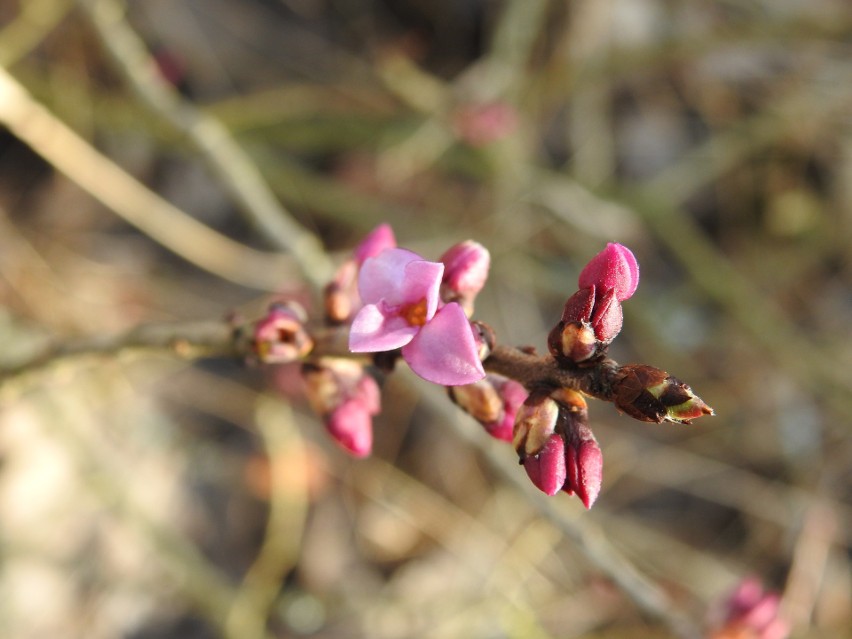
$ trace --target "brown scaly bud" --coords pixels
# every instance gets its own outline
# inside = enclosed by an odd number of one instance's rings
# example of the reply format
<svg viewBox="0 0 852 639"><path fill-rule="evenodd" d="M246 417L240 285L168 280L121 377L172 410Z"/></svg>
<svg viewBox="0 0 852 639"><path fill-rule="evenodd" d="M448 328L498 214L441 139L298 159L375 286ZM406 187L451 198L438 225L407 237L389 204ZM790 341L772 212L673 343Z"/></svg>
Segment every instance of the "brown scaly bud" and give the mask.
<svg viewBox="0 0 852 639"><path fill-rule="evenodd" d="M497 389L487 375L487 377L471 384L447 387L448 393L453 402L482 424L495 423L503 417L503 402Z"/></svg>
<svg viewBox="0 0 852 639"><path fill-rule="evenodd" d="M257 360L263 363L278 364L294 362L306 356L313 349L314 341L305 328L306 316L304 309L294 302L272 304L269 308L266 315L255 324L252 336L252 347Z"/></svg>
<svg viewBox="0 0 852 639"><path fill-rule="evenodd" d="M527 456L536 455L542 450L554 432L560 411L558 403L550 397L550 389L536 389L531 392L516 414L513 432L513 445L522 462Z"/></svg>
<svg viewBox="0 0 852 639"><path fill-rule="evenodd" d="M598 345L594 332L589 324L580 322L559 322L551 331L548 337L548 348L551 354L558 360L563 362L580 363L588 361L597 353Z"/></svg>
<svg viewBox="0 0 852 639"><path fill-rule="evenodd" d="M333 278L326 286L323 293L324 309L327 320L332 324L342 324L348 321L361 306L357 290L358 264L353 260L346 260L337 270Z"/></svg>
<svg viewBox="0 0 852 639"><path fill-rule="evenodd" d="M701 398L694 394L689 386L664 371L645 365L625 365L620 368L613 385L615 393L615 404L618 409L640 421L660 423L666 421L688 424L694 419L706 415L714 415L713 411Z"/></svg>
<svg viewBox="0 0 852 639"><path fill-rule="evenodd" d="M446 387L451 400L482 424L488 434L497 439L510 442L513 438L513 428L517 411L527 397L526 389L516 381L496 374L488 374L484 379L468 385Z"/></svg>

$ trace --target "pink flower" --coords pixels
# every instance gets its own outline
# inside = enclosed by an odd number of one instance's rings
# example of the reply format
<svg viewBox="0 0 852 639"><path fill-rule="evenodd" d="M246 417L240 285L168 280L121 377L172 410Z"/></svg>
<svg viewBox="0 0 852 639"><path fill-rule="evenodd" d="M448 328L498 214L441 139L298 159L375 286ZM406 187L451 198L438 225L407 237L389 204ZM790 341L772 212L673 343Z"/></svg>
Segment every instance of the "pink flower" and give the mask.
<svg viewBox="0 0 852 639"><path fill-rule="evenodd" d="M790 632L789 624L779 616L780 599L777 594L765 592L758 579L746 578L724 603L724 619L709 635L710 639L786 639Z"/></svg>
<svg viewBox="0 0 852 639"><path fill-rule="evenodd" d="M580 288L596 287L599 296L604 296L609 289L614 289L616 299L620 302L630 298L637 288L639 281L639 268L635 256L627 247L616 243L608 243L605 249L592 258L580 273L579 280Z"/></svg>
<svg viewBox="0 0 852 639"><path fill-rule="evenodd" d="M353 320L350 332L349 347L352 352L381 352L401 348L403 357L415 373L429 381L446 386L468 384L483 378L485 374L479 357L473 331L462 308L456 303L450 303L439 309L439 291L444 269L444 264L426 261L417 254L403 249L390 248L364 261L359 274L359 292L364 305Z"/></svg>
<svg viewBox="0 0 852 639"><path fill-rule="evenodd" d="M567 477L565 447L565 443L561 435L553 433L538 454L525 457L523 463L525 469L532 482L543 492L549 496L553 496L563 488Z"/></svg>

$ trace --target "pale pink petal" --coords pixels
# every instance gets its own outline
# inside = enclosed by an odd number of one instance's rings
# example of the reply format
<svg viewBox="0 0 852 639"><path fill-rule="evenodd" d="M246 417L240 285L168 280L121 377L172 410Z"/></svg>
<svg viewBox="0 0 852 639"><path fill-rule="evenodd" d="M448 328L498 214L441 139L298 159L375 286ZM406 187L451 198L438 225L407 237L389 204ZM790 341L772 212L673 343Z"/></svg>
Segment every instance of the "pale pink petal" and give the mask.
<svg viewBox="0 0 852 639"><path fill-rule="evenodd" d="M639 284L639 266L633 253L625 246L615 243L608 243L605 249L592 258L580 273L578 285L582 288L596 286L601 294L610 289L615 289L617 299L622 302L632 296Z"/></svg>
<svg viewBox="0 0 852 639"><path fill-rule="evenodd" d="M413 371L428 381L447 386L470 384L483 378L485 373L477 353L476 345L470 325L461 307L457 304L452 303L443 307L402 350L402 355Z"/></svg>
<svg viewBox="0 0 852 639"><path fill-rule="evenodd" d="M422 257L408 250L389 247L376 256L366 259L362 265L359 273L358 288L363 303L374 304L384 300L390 305L397 305L402 302L405 280L406 267L410 262L423 261Z"/></svg>
<svg viewBox="0 0 852 639"><path fill-rule="evenodd" d="M405 304L418 304L425 299L426 305L426 321L431 320L437 310L441 280L444 269L444 264L422 260L409 263L405 268L404 276L400 298L395 303L388 300L388 303Z"/></svg>
<svg viewBox="0 0 852 639"><path fill-rule="evenodd" d="M364 238L354 251L354 257L359 266L367 259L377 255L387 248L392 248L396 247L396 240L392 228L385 223L378 226L366 236Z"/></svg>
<svg viewBox="0 0 852 639"><path fill-rule="evenodd" d="M409 325L403 318L393 315L387 316L376 304L368 304L361 309L354 318L349 335L349 349L353 352L382 352L396 349L408 344L421 328Z"/></svg>

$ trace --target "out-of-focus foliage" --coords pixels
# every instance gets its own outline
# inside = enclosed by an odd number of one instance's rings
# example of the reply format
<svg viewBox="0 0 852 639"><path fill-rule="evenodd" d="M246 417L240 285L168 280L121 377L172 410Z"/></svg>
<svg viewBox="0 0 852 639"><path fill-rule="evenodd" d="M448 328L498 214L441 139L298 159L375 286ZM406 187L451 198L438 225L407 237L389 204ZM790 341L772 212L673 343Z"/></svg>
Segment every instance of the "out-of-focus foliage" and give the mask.
<svg viewBox="0 0 852 639"><path fill-rule="evenodd" d="M454 242L473 237L492 251L491 277L477 301L476 315L494 325L500 342L546 349L545 340L586 261L611 240L630 246L640 262L643 282L625 307L625 327L610 351L618 361L654 364L687 381L718 413L691 426L641 424L590 400L589 417L604 454L604 489L590 514L576 500L555 496L556 507L600 523L615 544L698 620L747 574L784 593L782 607L798 637L843 637L852 632L852 438L852 293L852 8L846 0L574 0L433 0L134 0L127 15L173 83L232 130L287 207L339 258L379 221L392 223L400 243L434 259ZM185 364L158 357L121 358L52 369L35 383L3 393L0 414L0 632L5 637L179 638L264 636L283 637L665 637L668 631L648 620L510 486L412 390L428 386L400 370L385 381L373 457L353 462L331 445L299 396L295 371L246 369L237 362ZM204 273L119 220L3 130L0 137L0 358L8 366L44 340L119 331L141 323L256 313L269 298ZM269 248L183 139L143 106L113 67L82 13L66 0L1 0L0 54L12 73L51 111L158 193L203 222L250 246ZM281 273L281 295L312 300L295 271ZM479 428L458 411L462 428Z"/></svg>

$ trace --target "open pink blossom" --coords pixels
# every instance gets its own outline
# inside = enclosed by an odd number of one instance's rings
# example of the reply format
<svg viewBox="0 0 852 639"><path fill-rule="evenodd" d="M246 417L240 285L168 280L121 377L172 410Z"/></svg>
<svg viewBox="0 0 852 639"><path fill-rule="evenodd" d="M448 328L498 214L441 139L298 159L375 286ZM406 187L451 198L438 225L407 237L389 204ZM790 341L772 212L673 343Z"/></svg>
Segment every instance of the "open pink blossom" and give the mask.
<svg viewBox="0 0 852 639"><path fill-rule="evenodd" d="M448 386L472 383L483 378L485 374L480 361L472 328L462 308L454 302L439 308L439 291L444 269L444 264L426 261L418 255L404 249L390 248L364 261L359 274L359 292L364 305L354 318L350 331L349 347L352 352L381 352L401 348L403 357L415 373L429 381Z"/></svg>
<svg viewBox="0 0 852 639"><path fill-rule="evenodd" d="M623 301L631 297L637 288L639 281L639 268L635 257L628 247L615 243L608 243L605 249L592 258L580 273L579 284L580 288L596 287L598 295L602 296L610 289L615 289L615 296L619 302Z"/></svg>

